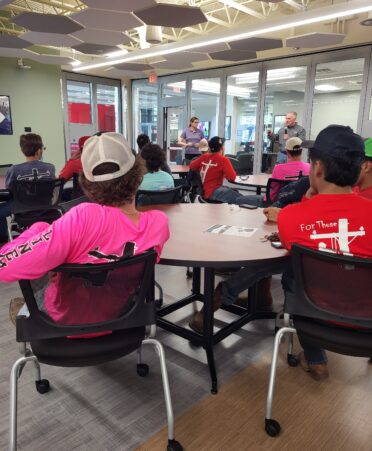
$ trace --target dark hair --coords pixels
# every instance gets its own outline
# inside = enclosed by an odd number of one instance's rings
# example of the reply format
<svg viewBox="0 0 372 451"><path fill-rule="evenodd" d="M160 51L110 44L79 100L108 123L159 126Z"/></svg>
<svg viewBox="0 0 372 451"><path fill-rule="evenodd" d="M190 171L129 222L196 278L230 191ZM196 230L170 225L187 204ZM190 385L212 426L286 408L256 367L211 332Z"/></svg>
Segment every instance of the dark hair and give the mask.
<svg viewBox="0 0 372 451"><path fill-rule="evenodd" d="M39 150L43 148L43 144L41 136L37 134L31 133L27 133L29 134L22 134L20 137L20 146L23 153L26 157L34 156L37 152Z"/></svg>
<svg viewBox="0 0 372 451"><path fill-rule="evenodd" d="M142 161L140 158L136 158L134 166L130 170L129 172L122 176L112 180L99 182L92 182L87 179L82 171L80 174L79 179L80 185L87 197L98 204L110 206L120 206L132 202L142 181L144 172L144 166ZM116 163L102 163L93 170L93 175L99 175L111 173L117 171L118 167Z"/></svg>
<svg viewBox="0 0 372 451"><path fill-rule="evenodd" d="M191 117L189 123L189 127L192 125L190 124L196 120L199 120L199 118L194 116L195 117Z"/></svg>
<svg viewBox="0 0 372 451"><path fill-rule="evenodd" d="M215 136L208 141L208 145L211 152L214 153L219 152L222 148L224 145L225 139L217 136Z"/></svg>
<svg viewBox="0 0 372 451"><path fill-rule="evenodd" d="M300 145L296 145L292 150L286 149L287 153L291 156L293 157L298 156L302 154L302 150L303 150L301 146Z"/></svg>
<svg viewBox="0 0 372 451"><path fill-rule="evenodd" d="M139 149L139 150L143 150L141 149L146 145L150 143L150 139L148 135L144 134L139 134L136 141Z"/></svg>
<svg viewBox="0 0 372 451"><path fill-rule="evenodd" d="M355 184L359 176L361 168L361 164L363 157L363 153L358 150L352 150L348 148L337 147L332 149L332 153L326 153L313 148L309 149L309 157L312 162L319 161L323 164L325 173L325 180L330 183L332 183L340 187L351 186Z"/></svg>
<svg viewBox="0 0 372 451"><path fill-rule="evenodd" d="M150 143L143 147L140 153L141 157L145 160L146 167L149 172L154 172L159 170L163 165L165 161L165 153L159 145Z"/></svg>

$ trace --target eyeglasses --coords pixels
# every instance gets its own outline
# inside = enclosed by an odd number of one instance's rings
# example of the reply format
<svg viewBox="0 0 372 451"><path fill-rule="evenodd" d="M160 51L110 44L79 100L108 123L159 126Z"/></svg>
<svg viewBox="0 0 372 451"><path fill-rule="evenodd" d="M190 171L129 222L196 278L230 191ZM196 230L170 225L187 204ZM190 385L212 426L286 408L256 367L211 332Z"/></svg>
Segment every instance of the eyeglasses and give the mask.
<svg viewBox="0 0 372 451"><path fill-rule="evenodd" d="M44 152L46 149L47 149L44 145L42 149L43 149Z"/></svg>

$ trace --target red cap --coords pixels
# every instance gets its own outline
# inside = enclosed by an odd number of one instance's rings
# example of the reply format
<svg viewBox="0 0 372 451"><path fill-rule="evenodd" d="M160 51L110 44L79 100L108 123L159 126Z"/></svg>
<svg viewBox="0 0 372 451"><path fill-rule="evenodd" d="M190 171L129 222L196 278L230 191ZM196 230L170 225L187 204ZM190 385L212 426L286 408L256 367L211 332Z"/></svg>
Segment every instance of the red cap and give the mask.
<svg viewBox="0 0 372 451"><path fill-rule="evenodd" d="M78 141L79 149L82 150L85 143L90 137L91 136L84 136L80 137Z"/></svg>

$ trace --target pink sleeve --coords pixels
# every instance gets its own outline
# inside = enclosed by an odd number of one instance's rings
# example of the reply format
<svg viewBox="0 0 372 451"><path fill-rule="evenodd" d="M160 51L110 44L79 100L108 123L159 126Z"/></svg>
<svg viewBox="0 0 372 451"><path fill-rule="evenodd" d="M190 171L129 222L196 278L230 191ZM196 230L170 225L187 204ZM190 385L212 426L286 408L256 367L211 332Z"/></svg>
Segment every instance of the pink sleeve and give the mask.
<svg viewBox="0 0 372 451"><path fill-rule="evenodd" d="M73 254L74 235L76 243L76 236L82 236L79 227L79 223L76 212L73 209L51 225L44 223L36 223L16 239L2 247L0 251L0 281L5 282L11 282L23 279L35 279L40 277L52 269L66 261L67 257Z"/></svg>

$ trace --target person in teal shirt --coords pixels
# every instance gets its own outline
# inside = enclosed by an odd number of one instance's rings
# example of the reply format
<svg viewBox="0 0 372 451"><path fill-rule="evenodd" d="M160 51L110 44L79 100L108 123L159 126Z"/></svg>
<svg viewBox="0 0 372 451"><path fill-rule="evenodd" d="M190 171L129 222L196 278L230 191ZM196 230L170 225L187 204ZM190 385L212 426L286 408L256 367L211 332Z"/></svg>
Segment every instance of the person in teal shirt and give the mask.
<svg viewBox="0 0 372 451"><path fill-rule="evenodd" d="M141 190L159 191L174 188L174 179L170 174L160 169L165 161L165 152L156 144L149 143L142 148L140 154L145 162L147 171L139 188Z"/></svg>

